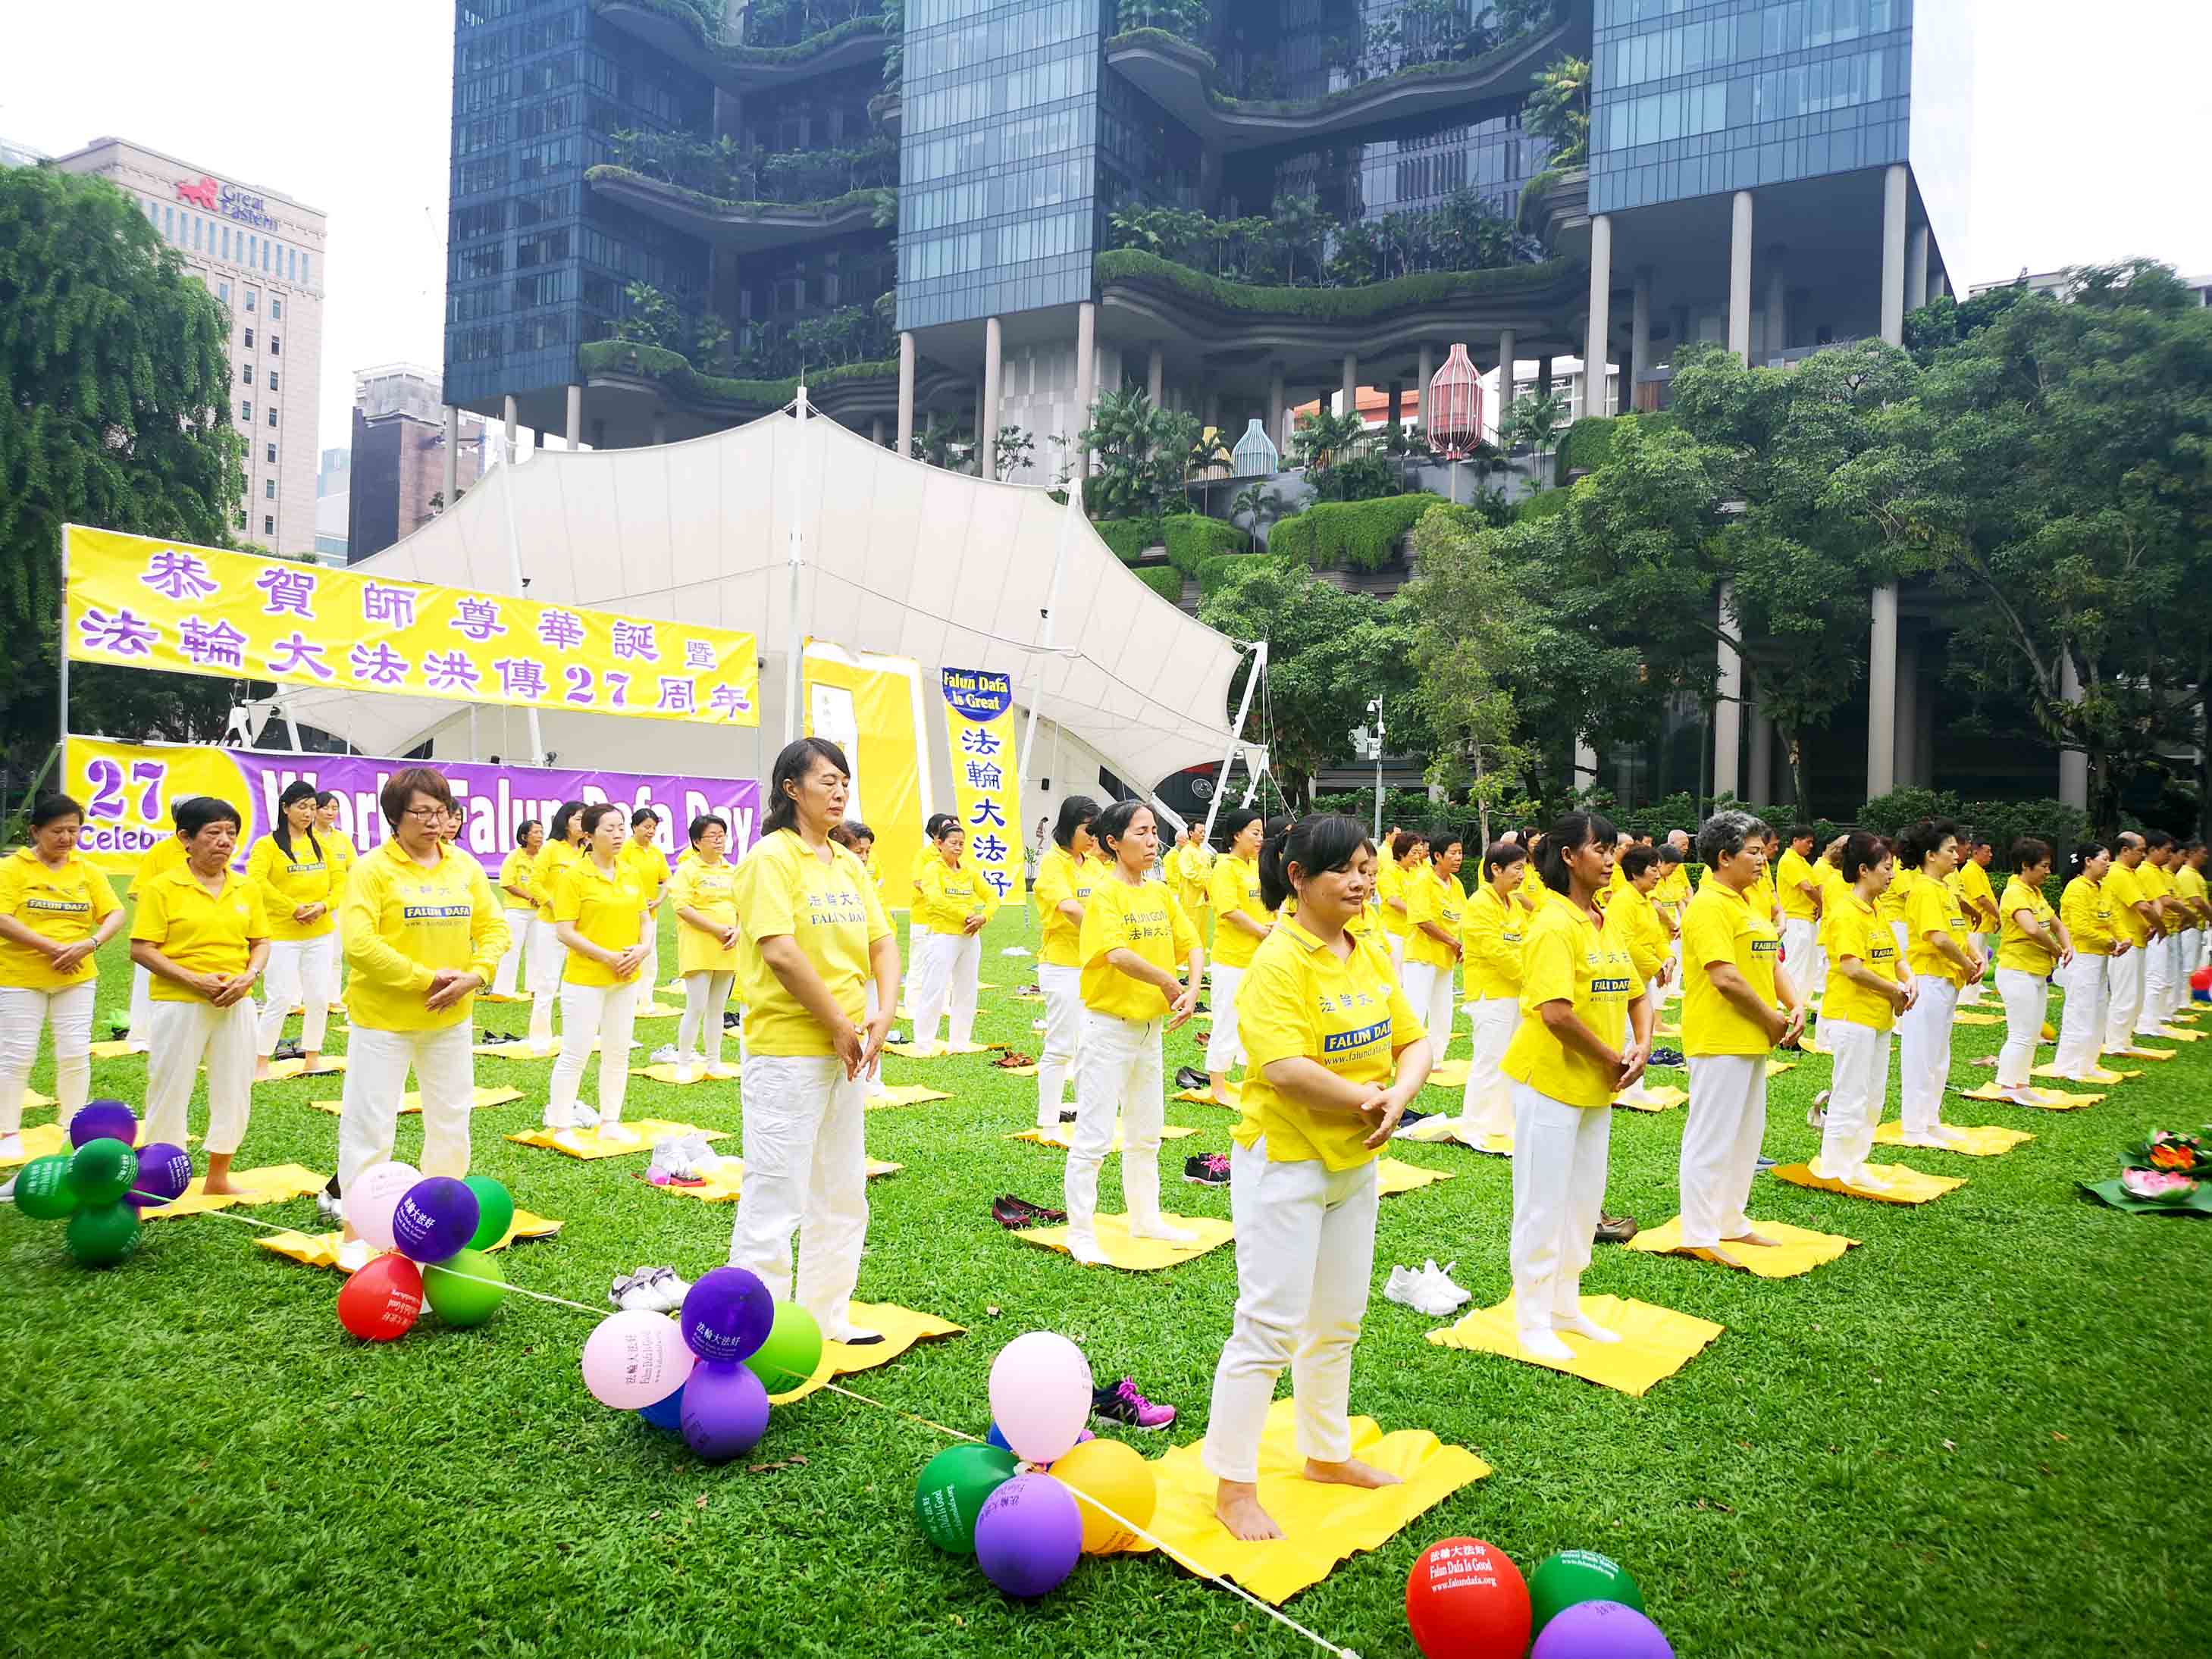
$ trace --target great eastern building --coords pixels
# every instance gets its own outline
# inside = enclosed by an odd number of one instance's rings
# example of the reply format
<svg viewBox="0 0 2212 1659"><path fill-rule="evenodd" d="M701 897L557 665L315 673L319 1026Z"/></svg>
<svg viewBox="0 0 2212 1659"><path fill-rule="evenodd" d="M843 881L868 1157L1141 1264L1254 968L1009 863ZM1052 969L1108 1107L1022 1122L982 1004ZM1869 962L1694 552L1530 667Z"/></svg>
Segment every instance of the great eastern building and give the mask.
<svg viewBox="0 0 2212 1659"><path fill-rule="evenodd" d="M1427 384L1455 343L1484 370L1572 358L1619 368L1577 378L1584 415L1661 406L1679 345L1716 341L1755 363L1784 363L1837 341L1901 337L1906 311L1948 289L1963 251L1971 69L1967 0L1582 0L1453 6L1390 0L907 0L896 33L875 0L462 0L457 17L445 389L453 405L604 447L691 437L780 408L802 374L819 410L903 453L941 426L985 434L1018 425L1035 444L1013 480L1046 484L1066 465L1095 395L1132 383L1235 435L1254 425L1286 447L1290 410L1320 395ZM1863 733L1839 721L1826 747L1865 757L1832 787L1853 800L1930 775L1929 609L1893 591L1876 595ZM1563 167L1528 122L1539 71L1571 56L1591 63L1588 156ZM1713 731L1712 785L1752 794L1777 771L1765 722L1726 703ZM1374 251L1370 283L1316 287L1322 262L1352 246ZM1159 209L1206 216L1207 235L1163 246Z"/></svg>

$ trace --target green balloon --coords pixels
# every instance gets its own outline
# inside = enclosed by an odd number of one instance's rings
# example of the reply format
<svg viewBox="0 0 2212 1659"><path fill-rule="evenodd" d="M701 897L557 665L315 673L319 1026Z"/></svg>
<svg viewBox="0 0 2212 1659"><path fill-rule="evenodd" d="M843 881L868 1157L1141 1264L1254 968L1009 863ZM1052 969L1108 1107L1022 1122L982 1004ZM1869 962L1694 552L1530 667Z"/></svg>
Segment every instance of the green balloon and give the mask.
<svg viewBox="0 0 2212 1659"><path fill-rule="evenodd" d="M137 1212L129 1206L112 1202L96 1207L89 1206L80 1208L69 1220L64 1238L70 1255L82 1266L96 1268L116 1265L132 1255L139 1243L142 1229Z"/></svg>
<svg viewBox="0 0 2212 1659"><path fill-rule="evenodd" d="M21 1212L33 1219L64 1219L78 1208L79 1198L70 1180L73 1160L69 1155L56 1154L33 1159L23 1168L15 1179L15 1201Z"/></svg>
<svg viewBox="0 0 2212 1659"><path fill-rule="evenodd" d="M820 1362L823 1348L822 1332L811 1315L794 1303L777 1303L770 1334L762 1346L743 1362L756 1373L771 1395L790 1392L811 1379Z"/></svg>
<svg viewBox="0 0 2212 1659"><path fill-rule="evenodd" d="M921 1474L915 1499L915 1516L926 1536L935 1546L950 1553L974 1554L975 1522L988 1498L1017 1472L1017 1461L1012 1453L985 1444L962 1443L947 1448L935 1455Z"/></svg>
<svg viewBox="0 0 2212 1659"><path fill-rule="evenodd" d="M1547 1622L1568 1607L1589 1601L1616 1602L1639 1612L1644 1609L1639 1588L1626 1569L1606 1555L1583 1550L1571 1550L1554 1554L1540 1564L1528 1580L1534 1632L1540 1632Z"/></svg>
<svg viewBox="0 0 2212 1659"><path fill-rule="evenodd" d="M137 1176L137 1156L134 1150L119 1139L102 1138L88 1141L76 1151L70 1164L70 1182L80 1203L88 1208L112 1204L131 1189Z"/></svg>
<svg viewBox="0 0 2212 1659"><path fill-rule="evenodd" d="M459 1327L473 1327L485 1322L505 1298L504 1273L496 1261L477 1249L464 1249L442 1264L427 1264L422 1267L425 1297L431 1309L444 1322ZM499 1281L494 1285L475 1282L478 1279Z"/></svg>
<svg viewBox="0 0 2212 1659"><path fill-rule="evenodd" d="M465 1178L465 1184L477 1195L479 1209L479 1224L468 1249L477 1251L489 1250L504 1242L516 1208L512 1195L501 1182L489 1177L472 1176Z"/></svg>

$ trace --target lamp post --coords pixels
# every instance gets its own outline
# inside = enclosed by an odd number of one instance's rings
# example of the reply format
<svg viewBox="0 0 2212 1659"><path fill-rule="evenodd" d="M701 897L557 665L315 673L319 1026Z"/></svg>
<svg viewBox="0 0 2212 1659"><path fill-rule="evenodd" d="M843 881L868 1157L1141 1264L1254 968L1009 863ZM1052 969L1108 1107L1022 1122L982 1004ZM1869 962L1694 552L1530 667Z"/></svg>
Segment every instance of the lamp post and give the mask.
<svg viewBox="0 0 2212 1659"><path fill-rule="evenodd" d="M1367 708L1373 723L1370 747L1375 767L1373 835L1379 839L1383 810L1382 757L1385 729L1380 697L1369 700Z"/></svg>

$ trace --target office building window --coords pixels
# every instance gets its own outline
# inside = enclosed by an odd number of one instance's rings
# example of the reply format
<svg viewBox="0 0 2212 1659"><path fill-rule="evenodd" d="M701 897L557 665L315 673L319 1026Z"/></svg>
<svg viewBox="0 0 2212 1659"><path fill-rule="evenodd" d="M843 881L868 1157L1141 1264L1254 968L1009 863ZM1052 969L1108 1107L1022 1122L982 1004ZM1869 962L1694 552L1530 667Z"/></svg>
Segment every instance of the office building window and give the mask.
<svg viewBox="0 0 2212 1659"><path fill-rule="evenodd" d="M245 309L250 313L258 309L258 289L248 286L245 290Z"/></svg>
<svg viewBox="0 0 2212 1659"><path fill-rule="evenodd" d="M241 507L235 515L235 527L241 531L246 530L248 521L248 516L246 511Z"/></svg>
<svg viewBox="0 0 2212 1659"><path fill-rule="evenodd" d="M230 305L232 299L232 285L228 280L218 282L217 287L218 297L226 306Z"/></svg>
<svg viewBox="0 0 2212 1659"><path fill-rule="evenodd" d="M249 401L242 400L240 405L240 417L241 424L251 424L252 418L252 404Z"/></svg>
<svg viewBox="0 0 2212 1659"><path fill-rule="evenodd" d="M272 392L279 390L277 372L272 369L269 373L269 388Z"/></svg>
<svg viewBox="0 0 2212 1659"><path fill-rule="evenodd" d="M272 295L269 312L270 321L281 320L282 316L282 300ZM275 343L272 339L272 349Z"/></svg>
<svg viewBox="0 0 2212 1659"><path fill-rule="evenodd" d="M227 224L222 228L220 256L227 261L231 258L231 228Z"/></svg>
<svg viewBox="0 0 2212 1659"><path fill-rule="evenodd" d="M268 349L271 356L281 355L281 342L279 337L272 334L268 340ZM271 319L275 319L278 306L280 302L272 298L271 304Z"/></svg>
<svg viewBox="0 0 2212 1659"><path fill-rule="evenodd" d="M240 364L241 384L250 386L253 384L253 366L249 362Z"/></svg>
<svg viewBox="0 0 2212 1659"><path fill-rule="evenodd" d="M273 428L279 425L277 409L272 405L267 410L267 424Z"/></svg>
<svg viewBox="0 0 2212 1659"><path fill-rule="evenodd" d="M270 443L266 446L266 458L267 463L272 465L277 462L277 447L276 444Z"/></svg>
<svg viewBox="0 0 2212 1659"><path fill-rule="evenodd" d="M301 284L304 287L312 287L312 255L303 253L301 262Z"/></svg>
<svg viewBox="0 0 2212 1659"><path fill-rule="evenodd" d="M274 521L273 515L264 515L264 535L274 536Z"/></svg>
<svg viewBox="0 0 2212 1659"><path fill-rule="evenodd" d="M173 240L174 232L174 211L173 207L165 204L162 212L162 231L165 240Z"/></svg>
<svg viewBox="0 0 2212 1659"><path fill-rule="evenodd" d="M288 280L297 281L297 249L288 246L285 251L287 276Z"/></svg>
<svg viewBox="0 0 2212 1659"><path fill-rule="evenodd" d="M272 477L264 480L264 495L266 499L274 500L276 496L276 481Z"/></svg>
<svg viewBox="0 0 2212 1659"><path fill-rule="evenodd" d="M244 347L250 351L254 347L255 331L252 326L248 325L244 331ZM252 292L249 289L247 308L252 310Z"/></svg>

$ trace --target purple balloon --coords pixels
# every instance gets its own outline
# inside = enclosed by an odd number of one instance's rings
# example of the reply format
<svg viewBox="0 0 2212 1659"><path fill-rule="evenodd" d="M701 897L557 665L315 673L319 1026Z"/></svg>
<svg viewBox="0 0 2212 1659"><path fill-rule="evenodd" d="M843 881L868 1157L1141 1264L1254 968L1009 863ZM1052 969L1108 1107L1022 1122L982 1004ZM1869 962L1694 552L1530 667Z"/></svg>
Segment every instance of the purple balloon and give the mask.
<svg viewBox="0 0 2212 1659"><path fill-rule="evenodd" d="M168 1143L152 1143L138 1151L138 1174L124 1201L140 1210L166 1203L182 1194L193 1177L190 1156L182 1147Z"/></svg>
<svg viewBox="0 0 2212 1659"><path fill-rule="evenodd" d="M685 1341L699 1358L711 1362L738 1362L752 1356L768 1339L775 1317L774 1298L763 1282L749 1269L725 1266L706 1273L688 1290L682 1304L679 1321Z"/></svg>
<svg viewBox="0 0 2212 1659"><path fill-rule="evenodd" d="M68 1133L72 1148L81 1148L92 1140L106 1138L119 1140L125 1147L135 1145L137 1136L137 1119L127 1104L112 1098L90 1101L69 1121Z"/></svg>
<svg viewBox="0 0 2212 1659"><path fill-rule="evenodd" d="M1558 1613L1544 1626L1531 1650L1530 1659L1673 1659L1674 1650L1659 1629L1642 1613L1619 1603L1595 1601L1574 1604Z"/></svg>
<svg viewBox="0 0 2212 1659"><path fill-rule="evenodd" d="M403 1254L420 1264L445 1261L469 1246L481 1218L477 1195L460 1179L433 1176L416 1183L402 1196L393 1215L392 1233L395 1244Z"/></svg>
<svg viewBox="0 0 2212 1659"><path fill-rule="evenodd" d="M1006 1595L1020 1597L1041 1596L1059 1586L1074 1569L1081 1552L1082 1522L1077 1502L1064 1484L1046 1473L1032 1473L1018 1476L998 1487L985 1502L977 1519L975 1543L978 1562L988 1578Z"/></svg>
<svg viewBox="0 0 2212 1659"><path fill-rule="evenodd" d="M696 1364L681 1390L681 1425L686 1443L703 1460L711 1463L725 1462L752 1449L765 1434L771 1407L765 1387L751 1369L738 1362L703 1361Z"/></svg>

